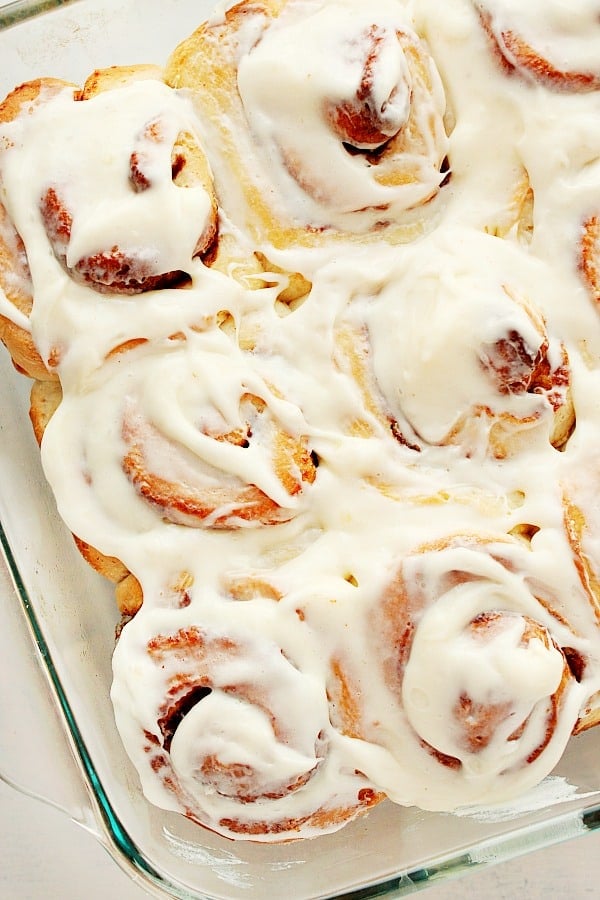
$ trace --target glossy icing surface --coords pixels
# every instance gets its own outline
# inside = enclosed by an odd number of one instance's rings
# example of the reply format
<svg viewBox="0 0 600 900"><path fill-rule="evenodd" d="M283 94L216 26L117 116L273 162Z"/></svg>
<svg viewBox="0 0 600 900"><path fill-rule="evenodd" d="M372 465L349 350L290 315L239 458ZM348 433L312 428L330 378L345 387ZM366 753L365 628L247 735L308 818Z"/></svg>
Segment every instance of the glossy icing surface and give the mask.
<svg viewBox="0 0 600 900"><path fill-rule="evenodd" d="M592 450L600 439L600 319L581 267L583 225L600 207L600 92L559 91L508 74L492 50L476 6L529 31L540 21L545 41L566 35L577 61L589 59L581 35L596 6L582 1L566 24L561 3L533 4L531 17L512 3L375 1L290 2L281 9L252 7L242 22L217 16L213 27L227 29L242 115L215 117L186 85L173 89L151 78L75 103L67 86L0 128L0 198L27 251L34 303L27 317L2 296L0 313L30 331L39 353L60 379L64 397L43 434L42 459L62 517L76 536L123 562L142 585L144 604L122 631L115 649L113 698L118 726L150 800L231 837L277 840L334 830L384 797L438 811L510 800L544 778L557 763L573 731L591 714L600 687L598 473ZM186 284L127 296L97 291L69 273L68 262L113 244L187 274ZM193 255L211 205L205 188L173 185L170 149L181 130L194 134L207 152L220 204L220 240L230 251L213 264ZM67 266L52 249L39 201L51 185L60 187L74 212ZM258 240L247 199L227 182L235 170L258 189L286 240ZM131 191L131 154L153 121L166 140L152 151L150 190ZM299 272L305 280L289 303L280 292ZM394 226L407 217L418 229L400 240ZM295 239L288 222L311 233L311 246ZM239 128L240 157L230 157Z"/></svg>

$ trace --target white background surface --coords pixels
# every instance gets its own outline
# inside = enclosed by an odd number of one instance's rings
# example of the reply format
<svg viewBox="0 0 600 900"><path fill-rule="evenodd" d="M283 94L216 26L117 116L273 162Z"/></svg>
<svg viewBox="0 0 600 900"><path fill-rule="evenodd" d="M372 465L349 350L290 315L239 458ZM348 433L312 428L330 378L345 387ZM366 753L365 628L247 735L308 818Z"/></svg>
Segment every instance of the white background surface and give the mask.
<svg viewBox="0 0 600 900"><path fill-rule="evenodd" d="M132 883L94 839L60 812L22 795L0 782L0 900L122 900L143 900L149 896L140 886ZM510 862L489 867L482 871L430 887L418 895L427 900L453 900L482 897L491 900L512 900L516 897L532 900L579 899L600 897L600 833L582 837ZM295 900L292 884L286 900Z"/></svg>

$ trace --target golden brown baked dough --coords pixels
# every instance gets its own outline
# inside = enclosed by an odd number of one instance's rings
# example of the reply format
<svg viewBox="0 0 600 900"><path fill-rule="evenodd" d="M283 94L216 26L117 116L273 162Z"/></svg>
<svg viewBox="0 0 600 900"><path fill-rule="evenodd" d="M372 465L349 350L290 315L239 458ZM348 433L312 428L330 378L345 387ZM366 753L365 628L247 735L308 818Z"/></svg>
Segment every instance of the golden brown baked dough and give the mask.
<svg viewBox="0 0 600 900"><path fill-rule="evenodd" d="M5 209L0 202L0 287L9 302L27 319L31 312L33 302L31 281L25 251L19 236L11 224ZM28 329L7 317L0 315L0 338L10 352L14 364L17 370L32 377L48 379L55 377L47 368L40 356Z"/></svg>
<svg viewBox="0 0 600 900"><path fill-rule="evenodd" d="M584 280L592 298L596 304L600 304L600 218L597 214L586 217L582 225L580 241L578 251L578 264Z"/></svg>

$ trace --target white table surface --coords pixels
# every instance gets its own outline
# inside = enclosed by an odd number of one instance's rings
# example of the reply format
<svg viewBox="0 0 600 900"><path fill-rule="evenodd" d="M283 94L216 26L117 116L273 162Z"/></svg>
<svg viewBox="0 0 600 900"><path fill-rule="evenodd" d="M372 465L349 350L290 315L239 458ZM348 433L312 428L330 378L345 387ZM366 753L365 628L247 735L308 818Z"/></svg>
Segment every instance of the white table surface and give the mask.
<svg viewBox="0 0 600 900"><path fill-rule="evenodd" d="M56 810L20 794L0 782L0 900L132 900L147 900L148 893L123 874L104 849L89 835ZM484 897L490 900L513 900L516 896L527 900L567 898L571 900L600 897L600 833L582 837L510 862L489 867L482 871L428 888L419 895L429 900L453 900ZM291 885L287 900L295 900Z"/></svg>

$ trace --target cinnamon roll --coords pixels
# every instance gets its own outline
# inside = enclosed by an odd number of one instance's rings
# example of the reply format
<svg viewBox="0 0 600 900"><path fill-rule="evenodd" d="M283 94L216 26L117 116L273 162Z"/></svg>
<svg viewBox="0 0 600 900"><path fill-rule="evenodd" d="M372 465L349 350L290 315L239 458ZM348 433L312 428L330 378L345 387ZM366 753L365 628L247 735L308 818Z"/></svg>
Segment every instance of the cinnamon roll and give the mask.
<svg viewBox="0 0 600 900"><path fill-rule="evenodd" d="M73 458L63 462L80 468L76 458L85 460L82 489L95 495L94 504L106 509L126 527L160 520L185 526L222 529L279 524L296 516L317 473L301 411L261 377L243 352L238 350L218 328L214 333L191 334L187 340L175 340L157 349L146 344L128 351L125 367L118 356L106 365L94 393L71 394L54 417L42 444L43 454L49 453L49 441L61 441L63 432L81 434L84 444L71 447ZM92 435L110 428L110 439L96 447Z"/></svg>
<svg viewBox="0 0 600 900"><path fill-rule="evenodd" d="M39 222L54 256L74 280L99 291L125 294L138 293L177 284L189 278L191 260L211 254L217 231L217 206L210 171L196 132L196 123L185 103L163 83L159 68L141 66L97 71L80 90L53 82L51 92L35 84L24 85L6 99L0 109L0 121L12 123L3 167L10 167L14 156L24 161L40 128L52 134L44 160L42 177L36 172L36 182L41 184L38 206ZM35 247L38 231L29 225L27 235L21 234L27 252ZM29 99L37 87L36 101L33 108ZM105 139L98 140L99 122Z"/></svg>
<svg viewBox="0 0 600 900"><path fill-rule="evenodd" d="M508 537L462 534L424 546L407 555L368 619L373 658L386 688L381 694L366 688L358 707L347 700L356 696L352 663L338 659L330 685L335 720L348 733L381 746L396 760L379 777L363 768L390 797L431 809L450 810L474 804L504 802L537 783L551 771L559 759L597 685L592 646L568 618L577 615L577 604L565 610L565 597L543 578L546 559L539 560L526 542Z"/></svg>
<svg viewBox="0 0 600 900"><path fill-rule="evenodd" d="M238 611L216 617L205 611L201 625L194 614L194 604L176 612L154 609L134 618L122 631L114 655L114 677L112 693L117 723L127 748L138 769L147 796L160 807L177 811L226 837L259 841L281 841L333 832L383 799L363 776L342 768L329 721L326 696L319 680L299 669L266 632L266 623L240 628Z"/></svg>
<svg viewBox="0 0 600 900"><path fill-rule="evenodd" d="M256 3L246 0L227 12L223 20L203 25L174 52L167 67L167 81L176 87L190 87L208 120L204 127L217 138L221 153L212 163L226 203L232 174L237 186L235 199L241 202L253 233L278 246L319 243L326 233L364 234L375 227L380 238L390 227L396 238L412 236L420 230L419 212L436 196L446 177L447 140L444 123L445 103L443 89L435 66L404 5L381 0L367 9L356 0L341 0L309 6L300 0Z"/></svg>
<svg viewBox="0 0 600 900"><path fill-rule="evenodd" d="M40 210L44 226L55 255L73 277L97 289L121 293L137 293L180 283L190 275L183 266L175 267L173 248L164 245L165 228L162 221L159 234L153 234L152 206L160 201L162 215L168 215L175 230L180 215L186 227L182 239L185 258L202 257L210 253L217 233L217 204L209 168L191 122L172 115L165 94L155 112L132 137L128 159L103 155L104 166L94 164L94 147L83 147L84 167L77 172L77 182L65 185L58 179L49 185L40 199ZM159 69L150 74L144 66L139 74L135 68L124 70L117 68L96 73L87 81L76 100L93 104L97 97L108 134L118 136L130 116L129 108L139 103L134 94L128 99L128 86L147 80L161 84ZM98 242L98 220L107 231L108 243ZM108 106L101 102L106 94L113 100L113 91L123 91ZM108 199L112 181L114 196ZM100 190L91 189L97 183Z"/></svg>
<svg viewBox="0 0 600 900"><path fill-rule="evenodd" d="M536 269L520 249L498 238L468 230L445 234L440 228L432 238L419 246L365 313L373 357L373 371L394 422L394 431L402 442L413 447L460 445L471 456L480 447L500 459L515 452L526 434L536 427L546 428L550 444L562 448L574 427L574 411L570 387L570 372L567 349L549 333L544 318L527 294L538 292Z"/></svg>
<svg viewBox="0 0 600 900"><path fill-rule="evenodd" d="M558 91L590 92L600 89L600 66L599 60L600 37L600 24L599 9L596 0L588 0L569 6L555 0L523 4L515 0L473 0L484 29L491 40L501 63L508 72L515 72L528 80Z"/></svg>

